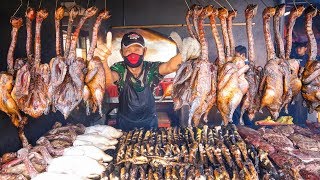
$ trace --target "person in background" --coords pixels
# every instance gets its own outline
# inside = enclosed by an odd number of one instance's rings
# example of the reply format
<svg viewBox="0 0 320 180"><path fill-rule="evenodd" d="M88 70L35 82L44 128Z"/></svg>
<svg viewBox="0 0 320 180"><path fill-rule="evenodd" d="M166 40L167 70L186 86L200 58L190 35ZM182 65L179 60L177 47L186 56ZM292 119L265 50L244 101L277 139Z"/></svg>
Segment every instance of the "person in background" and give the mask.
<svg viewBox="0 0 320 180"><path fill-rule="evenodd" d="M307 42L298 42L295 48L295 51L292 52L290 56L290 58L295 59L299 59L300 61L300 66L305 67L305 65L309 57L308 54L307 49L308 51Z"/></svg>
<svg viewBox="0 0 320 180"><path fill-rule="evenodd" d="M235 47L235 55L236 57L240 57L244 62L245 60L245 64L249 64L249 60L247 58L247 50L245 46L240 45ZM233 115L233 123L235 124L239 124L240 120L241 108L242 104L240 104L236 109ZM249 118L247 112L245 112L243 116L243 121L245 125L252 126L253 124L253 123Z"/></svg>
<svg viewBox="0 0 320 180"><path fill-rule="evenodd" d="M246 65L249 64L249 60L247 58L247 50L245 46L239 45L240 46L236 46L235 49L235 56L240 57L241 57L242 60L244 60Z"/></svg>
<svg viewBox="0 0 320 180"><path fill-rule="evenodd" d="M136 128L158 128L158 119L156 113L155 100L153 94L153 87L166 75L176 71L181 63L187 60L197 58L200 54L200 43L195 39L190 37L186 38L182 41L180 52L175 56L166 62L151 62L144 59L147 49L144 38L136 32L130 32L123 35L121 42L120 54L122 55L123 61L116 63L109 68L107 60L111 52L111 33L107 33L107 44L99 46L95 51L95 55L102 60L105 71L106 79L106 84L109 85L115 83L117 86L120 93L119 96L119 108L117 116L117 127L126 131Z"/></svg>

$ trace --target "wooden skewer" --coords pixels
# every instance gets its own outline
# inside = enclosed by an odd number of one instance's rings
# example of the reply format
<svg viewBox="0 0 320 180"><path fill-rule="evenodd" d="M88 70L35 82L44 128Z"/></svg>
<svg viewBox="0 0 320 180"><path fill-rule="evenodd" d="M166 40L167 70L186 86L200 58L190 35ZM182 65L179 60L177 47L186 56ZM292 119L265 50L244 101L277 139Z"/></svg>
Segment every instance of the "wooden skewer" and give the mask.
<svg viewBox="0 0 320 180"><path fill-rule="evenodd" d="M112 26L113 29L129 29L133 28L131 29L138 28L165 28L180 27L184 27L187 25L185 24L162 24L158 25L136 25L120 26ZM245 23L233 23L234 26L244 26L247 24ZM204 24L204 26L210 26L210 24ZM222 24L217 24L217 26L219 26ZM255 23L251 23L254 25L255 25Z"/></svg>

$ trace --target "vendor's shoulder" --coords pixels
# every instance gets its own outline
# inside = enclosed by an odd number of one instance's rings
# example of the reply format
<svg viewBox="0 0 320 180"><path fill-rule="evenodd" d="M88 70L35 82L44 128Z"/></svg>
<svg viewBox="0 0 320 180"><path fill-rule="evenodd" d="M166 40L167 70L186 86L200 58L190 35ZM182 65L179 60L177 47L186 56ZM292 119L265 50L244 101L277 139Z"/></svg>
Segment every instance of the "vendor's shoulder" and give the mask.
<svg viewBox="0 0 320 180"><path fill-rule="evenodd" d="M112 70L123 69L125 69L125 65L123 61L118 62L114 63L111 67Z"/></svg>

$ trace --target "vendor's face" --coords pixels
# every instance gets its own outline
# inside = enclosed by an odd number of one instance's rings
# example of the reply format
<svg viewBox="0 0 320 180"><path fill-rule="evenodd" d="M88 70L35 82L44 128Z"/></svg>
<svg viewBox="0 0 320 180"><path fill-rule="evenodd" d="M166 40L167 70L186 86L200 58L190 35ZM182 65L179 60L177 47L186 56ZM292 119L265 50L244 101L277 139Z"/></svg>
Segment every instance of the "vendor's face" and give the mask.
<svg viewBox="0 0 320 180"><path fill-rule="evenodd" d="M121 52L123 56L128 56L130 54L134 53L139 55L143 55L145 50L146 50L146 48L141 46L137 44L133 44L135 45L132 45L128 47L124 47L120 50L123 52Z"/></svg>
<svg viewBox="0 0 320 180"><path fill-rule="evenodd" d="M296 48L296 53L300 56L302 56L306 54L307 48L305 47L300 47Z"/></svg>
<svg viewBox="0 0 320 180"><path fill-rule="evenodd" d="M240 52L235 52L235 56L238 57L239 57L243 60L247 59L246 58L244 53L242 54L238 53Z"/></svg>

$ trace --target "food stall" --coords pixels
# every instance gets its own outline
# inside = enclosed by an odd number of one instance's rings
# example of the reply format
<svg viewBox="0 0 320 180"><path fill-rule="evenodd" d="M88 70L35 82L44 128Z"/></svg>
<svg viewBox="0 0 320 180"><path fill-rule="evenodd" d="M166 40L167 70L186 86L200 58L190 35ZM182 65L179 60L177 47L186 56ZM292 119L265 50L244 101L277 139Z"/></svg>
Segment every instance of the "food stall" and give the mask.
<svg viewBox="0 0 320 180"><path fill-rule="evenodd" d="M318 116L320 109L319 61L320 4L317 0L285 1L243 0L205 1L139 0L135 1L69 0L46 1L14 0L0 7L3 43L0 49L1 68L0 79L0 179L181 179L320 179L320 122ZM158 126L153 128L134 127L126 131L118 129L119 85L107 84L105 62L94 55L101 45L111 46L107 62L108 67L124 60L120 52L122 35L134 30L144 37L147 49L144 57L145 61L166 63L179 52L182 57L188 56L184 45L190 38L194 43L187 47L199 49L198 56L182 62L175 72L165 75L160 81L150 85L154 96L158 122ZM246 47L244 52L236 50L239 45Z"/></svg>

